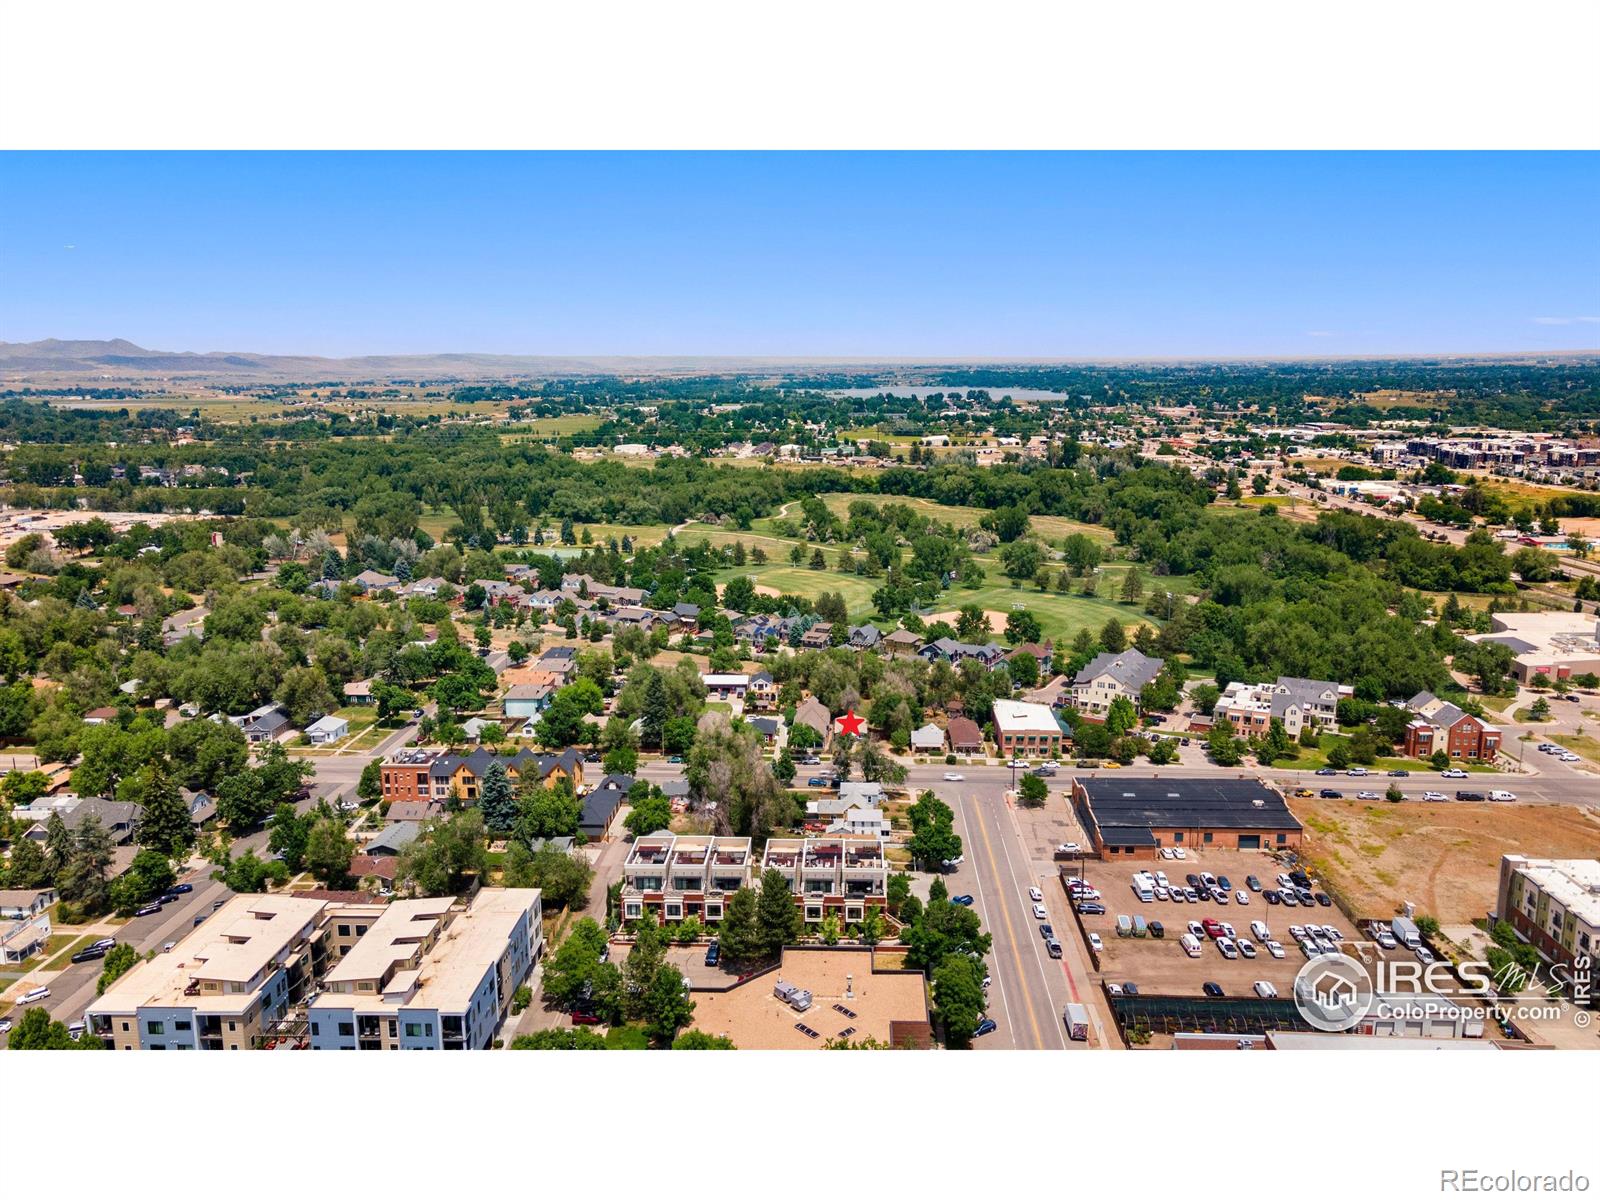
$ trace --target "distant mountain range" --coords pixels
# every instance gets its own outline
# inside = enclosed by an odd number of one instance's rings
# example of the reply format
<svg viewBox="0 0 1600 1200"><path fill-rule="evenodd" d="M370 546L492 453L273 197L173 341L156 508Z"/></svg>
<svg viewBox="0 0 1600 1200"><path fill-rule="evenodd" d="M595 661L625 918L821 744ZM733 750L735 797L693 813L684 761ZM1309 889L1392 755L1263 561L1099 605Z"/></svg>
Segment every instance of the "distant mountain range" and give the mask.
<svg viewBox="0 0 1600 1200"><path fill-rule="evenodd" d="M46 340L24 343L0 342L0 382L15 384L22 381L100 383L209 379L230 382L280 382L538 378L604 375L632 376L767 375L792 371L836 370L908 365L905 361L813 358L771 358L696 356L556 357L458 353L331 358L239 352L174 352L147 349L121 338L108 340Z"/></svg>
<svg viewBox="0 0 1600 1200"><path fill-rule="evenodd" d="M274 355L245 352L179 352L151 350L121 338L106 340L45 340L23 343L0 342L0 385L20 386L147 384L160 382L279 383L539 379L581 376L670 377L713 375L756 377L829 373L873 374L890 373L909 378L924 370L946 370L954 366L1031 367L1069 363L1193 363L1223 361L1198 357L1158 359L970 358L924 359L813 357L664 356L537 356L455 353L328 358L305 355ZM1395 361L1411 356L1445 362L1572 361L1594 359L1595 350L1472 355L1378 355L1323 359L1317 361ZM1226 361L1267 363L1311 360L1262 356Z"/></svg>

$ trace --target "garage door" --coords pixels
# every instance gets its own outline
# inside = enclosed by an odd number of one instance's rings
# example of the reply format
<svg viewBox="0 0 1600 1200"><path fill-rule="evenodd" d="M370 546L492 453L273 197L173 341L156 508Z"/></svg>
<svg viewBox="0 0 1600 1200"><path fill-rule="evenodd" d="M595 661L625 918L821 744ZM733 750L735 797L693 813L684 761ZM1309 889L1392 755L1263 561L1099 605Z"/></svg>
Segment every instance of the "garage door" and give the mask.
<svg viewBox="0 0 1600 1200"><path fill-rule="evenodd" d="M1242 850L1256 850L1260 849L1261 843L1260 835L1240 835L1238 841L1238 848Z"/></svg>

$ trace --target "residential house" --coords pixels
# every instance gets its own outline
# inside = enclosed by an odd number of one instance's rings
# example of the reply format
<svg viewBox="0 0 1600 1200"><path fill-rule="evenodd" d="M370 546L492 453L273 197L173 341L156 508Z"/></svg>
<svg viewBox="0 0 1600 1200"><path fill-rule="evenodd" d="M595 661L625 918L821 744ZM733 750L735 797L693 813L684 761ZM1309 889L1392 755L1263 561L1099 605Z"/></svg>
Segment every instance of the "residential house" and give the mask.
<svg viewBox="0 0 1600 1200"><path fill-rule="evenodd" d="M449 754L436 748L409 748L401 751L380 768L384 797L390 801L435 799L443 802L453 797L467 804L476 804L483 774L492 762L499 761L514 784L527 777L543 784L559 778L569 779L575 788L581 788L583 781L583 762L580 754L572 747L556 755L540 755L527 748L512 754L498 754L481 747L466 755Z"/></svg>
<svg viewBox="0 0 1600 1200"><path fill-rule="evenodd" d="M211 611L203 606L198 606L169 615L163 620L162 627L163 644L168 648L174 647L188 637L204 639L204 623Z"/></svg>
<svg viewBox="0 0 1600 1200"><path fill-rule="evenodd" d="M442 815L444 811L444 804L435 800L408 800L391 803L384 815L387 823L409 822L418 824Z"/></svg>
<svg viewBox="0 0 1600 1200"><path fill-rule="evenodd" d="M801 647L808 649L824 649L830 645L832 622L817 622L801 636Z"/></svg>
<svg viewBox="0 0 1600 1200"><path fill-rule="evenodd" d="M505 716L525 719L538 717L548 708L556 688L550 683L525 683L514 685L507 690L503 699Z"/></svg>
<svg viewBox="0 0 1600 1200"><path fill-rule="evenodd" d="M311 743L317 745L336 742L348 736L349 724L346 718L331 714L319 719L307 727L305 732Z"/></svg>
<svg viewBox="0 0 1600 1200"><path fill-rule="evenodd" d="M701 681L706 688L708 700L721 702L742 701L749 687L750 678L748 674L722 673L706 673L701 675Z"/></svg>
<svg viewBox="0 0 1600 1200"><path fill-rule="evenodd" d="M749 675L744 700L746 710L769 710L775 707L778 699L778 690L771 674L763 670Z"/></svg>
<svg viewBox="0 0 1600 1200"><path fill-rule="evenodd" d="M392 821L365 842L361 849L364 854L375 857L396 857L420 835L422 823L414 821Z"/></svg>
<svg viewBox="0 0 1600 1200"><path fill-rule="evenodd" d="M401 582L396 576L369 569L363 571L354 577L351 582L363 593L371 593L392 590L398 588Z"/></svg>
<svg viewBox="0 0 1600 1200"><path fill-rule="evenodd" d="M275 739L290 729L291 725L287 709L279 703L268 703L241 717L227 718L238 726L252 745L261 744Z"/></svg>
<svg viewBox="0 0 1600 1200"><path fill-rule="evenodd" d="M593 789L582 798L579 822L579 830L591 841L602 841L634 782L633 777L625 775L608 775Z"/></svg>
<svg viewBox="0 0 1600 1200"><path fill-rule="evenodd" d="M678 602L671 611L670 619L674 632L692 634L698 631L700 610L698 605L687 602Z"/></svg>
<svg viewBox="0 0 1600 1200"><path fill-rule="evenodd" d="M912 657L918 655L923 640L919 636L907 630L900 629L883 636L880 644L893 657Z"/></svg>
<svg viewBox="0 0 1600 1200"><path fill-rule="evenodd" d="M1034 658L1038 666L1038 675L1041 680L1048 679L1053 672L1053 643L1048 641L1041 643L1026 642L1019 645L1007 656L1010 661L1024 655Z"/></svg>
<svg viewBox="0 0 1600 1200"><path fill-rule="evenodd" d="M26 920L38 915L57 902L59 896L53 887L18 889L0 889L0 920Z"/></svg>
<svg viewBox="0 0 1600 1200"><path fill-rule="evenodd" d="M991 669L1005 657L1005 649L994 642L980 644L963 643L951 638L939 638L922 646L918 654L929 662L946 662L953 665L968 660L976 661Z"/></svg>
<svg viewBox="0 0 1600 1200"><path fill-rule="evenodd" d="M0 926L0 965L14 966L22 963L32 955L43 951L48 947L52 931L52 924L48 912L39 912L22 920L10 921Z"/></svg>
<svg viewBox="0 0 1600 1200"><path fill-rule="evenodd" d="M87 711L82 718L83 724L93 726L102 725L116 720L119 711L113 706L104 706Z"/></svg>
<svg viewBox="0 0 1600 1200"><path fill-rule="evenodd" d="M1163 666L1162 660L1147 656L1135 648L1130 647L1121 652L1103 652L1088 663L1074 678L1072 690L1073 703L1079 712L1091 719L1102 721L1116 699L1125 698L1137 706L1139 695L1143 688L1157 677Z"/></svg>
<svg viewBox="0 0 1600 1200"><path fill-rule="evenodd" d="M931 722L911 732L910 744L913 751L924 753L936 753L944 750L945 738L945 731Z"/></svg>
<svg viewBox="0 0 1600 1200"><path fill-rule="evenodd" d="M746 718L746 724L758 730L768 745L774 744L783 728L781 717L773 716L759 716Z"/></svg>
<svg viewBox="0 0 1600 1200"><path fill-rule="evenodd" d="M876 626L868 624L849 628L847 644L850 648L862 651L869 651L876 650L883 641L883 636Z"/></svg>
<svg viewBox="0 0 1600 1200"><path fill-rule="evenodd" d="M347 683L343 688L343 694L347 704L354 705L366 705L374 703L373 688L374 679L367 679Z"/></svg>
<svg viewBox="0 0 1600 1200"><path fill-rule="evenodd" d="M982 753L985 748L982 733L977 724L969 718L962 716L950 718L948 722L947 735L951 750L956 753L967 754Z"/></svg>
<svg viewBox="0 0 1600 1200"><path fill-rule="evenodd" d="M825 744L831 730L832 718L827 708L814 697L808 696L796 706L792 727L803 725L812 727Z"/></svg>

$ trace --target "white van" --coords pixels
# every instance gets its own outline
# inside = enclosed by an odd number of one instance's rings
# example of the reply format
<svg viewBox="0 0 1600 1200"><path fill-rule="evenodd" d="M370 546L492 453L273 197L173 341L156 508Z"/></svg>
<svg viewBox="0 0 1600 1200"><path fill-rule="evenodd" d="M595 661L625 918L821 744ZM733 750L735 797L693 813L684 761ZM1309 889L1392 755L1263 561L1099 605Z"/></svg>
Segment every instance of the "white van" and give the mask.
<svg viewBox="0 0 1600 1200"><path fill-rule="evenodd" d="M1490 790L1488 794L1491 801L1499 801L1506 802L1515 801L1517 797L1514 793L1501 789Z"/></svg>
<svg viewBox="0 0 1600 1200"><path fill-rule="evenodd" d="M40 986L32 989L23 994L17 1002L18 1006L37 1002L47 999L52 995L49 987Z"/></svg>
<svg viewBox="0 0 1600 1200"><path fill-rule="evenodd" d="M1263 922L1258 920L1251 922L1250 927L1251 932L1256 939L1263 942L1267 941L1271 939L1271 934L1268 926Z"/></svg>
<svg viewBox="0 0 1600 1200"><path fill-rule="evenodd" d="M1190 933L1186 933L1178 940L1188 956L1192 958L1199 958L1202 952L1200 940Z"/></svg>
<svg viewBox="0 0 1600 1200"><path fill-rule="evenodd" d="M1133 889L1140 901L1148 903L1154 901L1154 890L1151 881L1144 877L1135 877L1132 884Z"/></svg>

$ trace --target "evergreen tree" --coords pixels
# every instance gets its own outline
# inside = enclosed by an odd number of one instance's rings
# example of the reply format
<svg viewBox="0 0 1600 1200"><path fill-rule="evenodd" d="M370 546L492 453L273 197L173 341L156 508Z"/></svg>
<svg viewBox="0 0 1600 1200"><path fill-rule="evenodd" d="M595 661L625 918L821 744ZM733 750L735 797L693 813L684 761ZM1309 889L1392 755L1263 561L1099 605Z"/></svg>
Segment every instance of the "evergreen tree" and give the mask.
<svg viewBox="0 0 1600 1200"><path fill-rule="evenodd" d="M149 769L139 821L138 845L159 850L175 858L182 858L195 841L194 827L176 784L159 765L152 765Z"/></svg>
<svg viewBox="0 0 1600 1200"><path fill-rule="evenodd" d="M757 914L758 900L756 890L747 887L736 890L728 900L718 932L722 956L732 963L746 963L758 960L761 956L761 937Z"/></svg>
<svg viewBox="0 0 1600 1200"><path fill-rule="evenodd" d="M761 877L756 907L756 919L759 944L766 957L777 958L785 946L796 940L800 934L803 921L787 882L776 869L768 869Z"/></svg>
<svg viewBox="0 0 1600 1200"><path fill-rule="evenodd" d="M519 812L517 795L509 779L504 764L497 760L491 763L484 773L479 802L486 826L491 833L498 834L508 833L514 826Z"/></svg>

